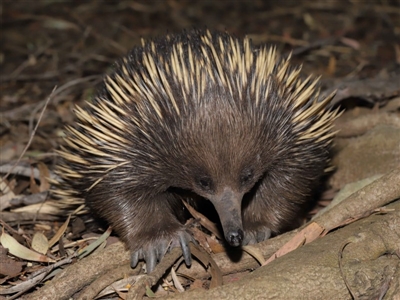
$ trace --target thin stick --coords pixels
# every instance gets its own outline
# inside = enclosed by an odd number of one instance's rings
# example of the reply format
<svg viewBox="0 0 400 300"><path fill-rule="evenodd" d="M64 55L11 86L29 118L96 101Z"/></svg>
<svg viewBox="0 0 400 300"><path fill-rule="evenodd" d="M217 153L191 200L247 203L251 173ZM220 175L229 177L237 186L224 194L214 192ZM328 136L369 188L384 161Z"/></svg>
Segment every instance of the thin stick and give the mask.
<svg viewBox="0 0 400 300"><path fill-rule="evenodd" d="M53 97L54 93L57 88L57 86L55 86L52 91L51 93L46 100L45 104L41 112L36 125L31 134L29 140L24 149L20 155L18 159L14 164L10 170L2 179L4 182L10 174L20 161L25 154L32 142L38 127L40 123L48 104Z"/></svg>

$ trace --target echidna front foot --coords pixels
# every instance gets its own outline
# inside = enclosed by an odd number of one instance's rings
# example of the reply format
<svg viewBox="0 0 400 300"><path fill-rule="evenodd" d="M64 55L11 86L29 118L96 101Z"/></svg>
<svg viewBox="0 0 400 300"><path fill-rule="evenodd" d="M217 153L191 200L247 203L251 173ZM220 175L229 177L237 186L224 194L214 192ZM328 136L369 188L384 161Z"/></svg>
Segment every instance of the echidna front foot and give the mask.
<svg viewBox="0 0 400 300"><path fill-rule="evenodd" d="M245 230L244 239L242 243L242 245L256 244L257 243L262 242L270 238L271 234L271 230L269 227L263 226L258 228L256 229L258 230Z"/></svg>
<svg viewBox="0 0 400 300"><path fill-rule="evenodd" d="M159 238L153 242L149 242L147 245L136 251L132 252L131 257L131 266L133 269L137 265L139 260L144 260L146 263L146 269L147 273L151 273L154 269L157 263L161 261L165 254L172 248L177 247L181 247L186 266L191 266L191 254L189 246L189 242L193 242L193 238L191 234L185 230L179 230L173 238L169 237Z"/></svg>

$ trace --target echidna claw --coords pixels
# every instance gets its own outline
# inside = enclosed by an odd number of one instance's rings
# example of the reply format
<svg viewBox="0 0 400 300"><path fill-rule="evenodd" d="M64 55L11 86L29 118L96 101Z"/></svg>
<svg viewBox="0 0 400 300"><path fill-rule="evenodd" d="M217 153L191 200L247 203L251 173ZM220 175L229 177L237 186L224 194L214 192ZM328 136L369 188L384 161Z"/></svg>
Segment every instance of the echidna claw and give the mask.
<svg viewBox="0 0 400 300"><path fill-rule="evenodd" d="M181 230L175 233L177 234L173 237L158 238L155 242L147 244L146 246L136 251L133 251L131 255L131 267L135 268L140 260L144 260L146 263L146 270L148 274L153 271L157 263L161 261L170 248L181 247L184 260L186 265L189 266L191 265L191 254L189 246L189 243L194 241L192 235L185 230Z"/></svg>
<svg viewBox="0 0 400 300"><path fill-rule="evenodd" d="M245 236L242 245L256 244L257 243L262 242L270 238L271 234L271 229L267 227L263 226L265 227L258 228L257 230L245 230Z"/></svg>
<svg viewBox="0 0 400 300"><path fill-rule="evenodd" d="M184 230L179 236L179 240L182 250L183 257L185 261L186 266L191 266L192 261L190 248L189 247L189 242L193 240L192 236L186 232Z"/></svg>
<svg viewBox="0 0 400 300"><path fill-rule="evenodd" d="M131 253L131 268L135 268L137 265L139 261L139 251L135 251Z"/></svg>
<svg viewBox="0 0 400 300"><path fill-rule="evenodd" d="M148 274L152 272L154 269L157 263L157 253L156 248L150 247L144 253L144 259L146 263L146 270Z"/></svg>

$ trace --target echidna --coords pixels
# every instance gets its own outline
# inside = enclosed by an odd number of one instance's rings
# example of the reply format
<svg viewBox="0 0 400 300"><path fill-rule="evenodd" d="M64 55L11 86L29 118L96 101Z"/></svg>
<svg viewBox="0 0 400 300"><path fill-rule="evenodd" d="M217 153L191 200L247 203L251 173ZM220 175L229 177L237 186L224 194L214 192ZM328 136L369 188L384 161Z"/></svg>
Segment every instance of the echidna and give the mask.
<svg viewBox="0 0 400 300"><path fill-rule="evenodd" d="M85 200L88 207L97 215L109 222L132 253L132 266L136 265L139 259L146 259L148 272L152 270L165 253L170 244L181 247L187 264L192 263L188 244L192 238L183 224L189 218L182 201L188 201L197 208L210 200L218 214L227 243L232 246L258 242L289 228L298 219L326 166L333 136L332 127L338 112L329 108L332 95L321 99L316 79L300 77L300 67L290 67L290 58L282 59L274 49L266 46L254 47L248 38L240 39L227 34L205 30L191 30L146 42L132 50L127 56L117 63L113 72L105 78L100 91L85 108L77 107L75 111L78 122L75 127L67 127L65 144L59 152L61 160L56 172L62 179L63 188L58 192L68 204Z"/></svg>

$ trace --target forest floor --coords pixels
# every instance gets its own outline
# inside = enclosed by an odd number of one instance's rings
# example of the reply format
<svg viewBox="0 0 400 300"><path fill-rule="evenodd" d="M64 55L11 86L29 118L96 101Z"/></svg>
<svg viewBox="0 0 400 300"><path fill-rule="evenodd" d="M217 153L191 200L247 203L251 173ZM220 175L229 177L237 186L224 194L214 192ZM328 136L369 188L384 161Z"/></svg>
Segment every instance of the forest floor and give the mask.
<svg viewBox="0 0 400 300"><path fill-rule="evenodd" d="M0 295L17 298L33 291L47 280L30 281L37 271L86 245L88 240L101 234L91 226L87 226L88 217L76 218L68 225L53 211L38 211L48 199L50 184L47 178L54 176L53 171L57 158L54 151L62 144L64 126L74 122L73 107L91 99L105 73L109 72L114 62L133 47L141 44L141 40L193 28L205 28L229 32L239 37L249 36L254 44L274 45L284 55L292 54L292 64L302 64L304 74L321 75L321 88L323 93L338 90L333 104L346 111L335 124L340 131L335 141L333 164L336 168L327 179L317 205L310 213L310 217L327 205L344 186L362 179L389 173L400 166L400 2L395 0L361 1L286 0L282 1L181 1L177 0L157 1L66 1L46 0L34 1L6 1L1 2L0 97L0 202L1 208L0 221L3 232L1 243ZM3 240L11 235L19 245L36 253L22 254L18 245L13 255L9 250L10 244ZM187 290L194 282L199 287L197 280L185 278ZM71 252L60 249L75 241ZM42 237L46 246L35 246ZM38 255L40 248L44 254Z"/></svg>

